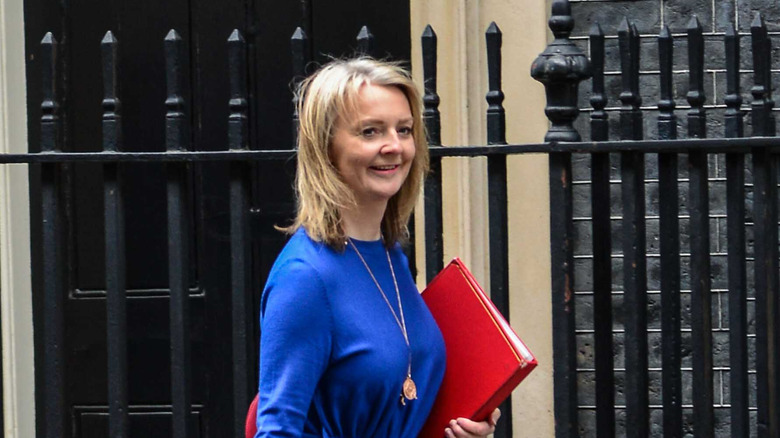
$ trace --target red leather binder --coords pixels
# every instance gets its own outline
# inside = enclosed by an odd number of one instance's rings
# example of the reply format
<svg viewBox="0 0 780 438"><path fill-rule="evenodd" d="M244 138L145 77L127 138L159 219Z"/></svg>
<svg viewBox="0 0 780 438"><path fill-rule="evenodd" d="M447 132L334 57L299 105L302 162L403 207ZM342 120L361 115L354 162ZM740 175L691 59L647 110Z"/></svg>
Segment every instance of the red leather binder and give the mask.
<svg viewBox="0 0 780 438"><path fill-rule="evenodd" d="M509 395L512 391L537 365L536 359L489 299L462 261L456 258L431 281L422 294L443 335L446 348L446 369L442 384L429 417L419 436L423 438L441 438L450 420L461 417L483 422Z"/></svg>

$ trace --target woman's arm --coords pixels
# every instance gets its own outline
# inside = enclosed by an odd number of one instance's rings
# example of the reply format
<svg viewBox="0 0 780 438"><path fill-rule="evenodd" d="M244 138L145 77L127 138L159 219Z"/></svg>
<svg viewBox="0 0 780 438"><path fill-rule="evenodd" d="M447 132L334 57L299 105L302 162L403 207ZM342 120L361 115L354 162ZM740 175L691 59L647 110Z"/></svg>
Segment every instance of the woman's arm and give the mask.
<svg viewBox="0 0 780 438"><path fill-rule="evenodd" d="M292 261L282 266L270 279L263 294L261 313L260 375L258 413L257 423L258 427L257 438L274 437L297 437L302 434L307 415L318 383L327 366L331 348L331 316L324 287L315 270L303 262Z"/></svg>

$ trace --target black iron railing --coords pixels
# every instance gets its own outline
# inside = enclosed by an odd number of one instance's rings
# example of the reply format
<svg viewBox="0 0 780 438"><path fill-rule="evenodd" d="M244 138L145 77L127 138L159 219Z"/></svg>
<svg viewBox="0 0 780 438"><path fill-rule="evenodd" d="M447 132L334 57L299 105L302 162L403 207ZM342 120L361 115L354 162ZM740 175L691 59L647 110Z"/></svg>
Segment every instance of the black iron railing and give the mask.
<svg viewBox="0 0 780 438"><path fill-rule="evenodd" d="M778 317L777 164L775 126L771 110L771 43L760 14L751 26L754 80L752 108L753 138L744 139L743 114L739 85L739 35L732 26L724 33L726 82L723 139L699 140L707 137L706 93L704 87L704 36L696 16L689 21L686 36L688 60L687 126L689 140L677 140L677 122L672 94L672 63L673 37L665 27L658 37L660 98L657 103L659 140L639 141L644 134L639 83L639 32L626 18L617 30L622 84L620 95L619 128L620 142L609 142L607 99L604 90L604 35L598 24L590 31L589 42L593 76L591 98L591 144L571 143L564 146L590 154L591 185L592 275L595 394L595 436L616 436L616 409L625 410L622 428L627 436L650 436L650 409L662 408L664 436L681 436L692 428L696 436L714 436L717 422L714 413L711 239L708 154L726 152L729 354L730 425L717 432L731 436L779 436L780 364L776 321ZM552 225L556 436L578 436L578 386L572 382L576 377L577 332L572 326L574 273L571 230L571 154L551 153L551 221ZM661 354L659 406L651 406L648 358L648 292L645 206L657 203L659 225L660 260ZM618 153L620 162L622 265L622 291L613 291L610 203L610 152ZM578 82L579 53L563 54L559 49L544 61L557 68L554 73L539 76L548 88L548 107L559 113L576 110L576 101L569 96L551 100L551 88L563 88L550 80L556 76L564 81ZM756 401L750 405L749 349L747 262L754 262L755 346ZM623 405L615 404L614 320L621 318L625 367L621 369ZM645 200L645 156L657 154L658 198ZM555 2L550 25L558 41L561 30L571 29L566 2ZM680 211L679 153L687 162L687 211ZM690 348L690 393L683 394L683 348ZM689 222L690 254L681 254L680 215ZM748 255L745 236L746 217L753 218L754 252ZM622 292L622 313L613 317L613 293ZM681 283L688 284L689 308L681 306ZM681 256L688 260L687 278L681 276ZM746 191L753 189L752 209L746 209ZM690 347L683 346L681 331L689 332ZM680 327L684 314L690 320L688 329ZM752 184L746 185L746 169L752 174ZM755 410L755 424L750 422L750 410ZM746 156L752 157L752 166L745 164ZM740 145L734 151L725 144Z"/></svg>

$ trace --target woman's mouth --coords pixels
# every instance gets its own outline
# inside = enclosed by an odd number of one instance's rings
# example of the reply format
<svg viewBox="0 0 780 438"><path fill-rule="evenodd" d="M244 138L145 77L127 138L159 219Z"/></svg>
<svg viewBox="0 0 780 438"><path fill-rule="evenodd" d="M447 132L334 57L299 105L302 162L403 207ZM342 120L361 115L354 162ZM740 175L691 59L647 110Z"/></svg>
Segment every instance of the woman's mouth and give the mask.
<svg viewBox="0 0 780 438"><path fill-rule="evenodd" d="M400 166L398 165L385 165L381 166L371 166L372 171L373 170L380 171L390 171L394 170Z"/></svg>

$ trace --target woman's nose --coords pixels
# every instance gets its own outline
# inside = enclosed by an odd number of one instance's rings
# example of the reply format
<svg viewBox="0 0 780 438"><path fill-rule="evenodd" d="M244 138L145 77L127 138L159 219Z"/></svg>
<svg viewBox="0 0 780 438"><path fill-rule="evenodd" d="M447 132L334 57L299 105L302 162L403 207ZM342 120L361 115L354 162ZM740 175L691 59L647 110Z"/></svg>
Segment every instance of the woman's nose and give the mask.
<svg viewBox="0 0 780 438"><path fill-rule="evenodd" d="M392 153L397 153L401 151L401 139L399 134L397 131L391 130L388 134L386 143L381 152L389 154Z"/></svg>

